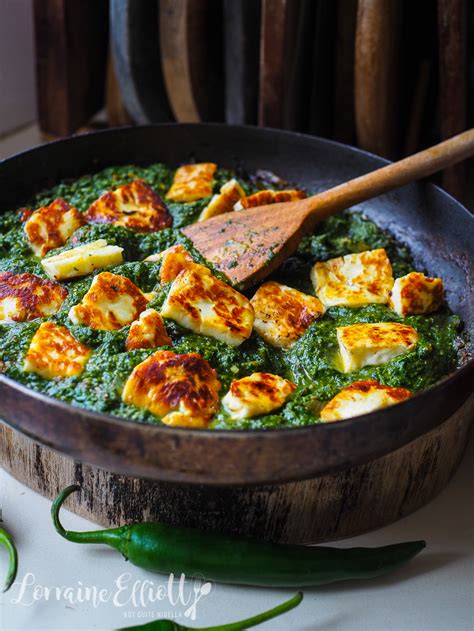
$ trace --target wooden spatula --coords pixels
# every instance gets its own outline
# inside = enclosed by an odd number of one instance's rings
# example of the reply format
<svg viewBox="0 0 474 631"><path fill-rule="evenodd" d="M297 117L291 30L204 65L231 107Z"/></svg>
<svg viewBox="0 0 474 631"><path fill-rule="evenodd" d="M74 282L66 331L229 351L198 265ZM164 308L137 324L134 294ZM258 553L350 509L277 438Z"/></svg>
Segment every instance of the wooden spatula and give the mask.
<svg viewBox="0 0 474 631"><path fill-rule="evenodd" d="M474 154L474 129L470 129L446 141L399 161L337 186L329 190L295 202L278 203L224 214L186 227L182 232L191 239L197 250L217 268L228 276L232 283L241 288L246 288L267 276L295 251L303 235L312 231L319 221L346 208L441 170Z"/></svg>

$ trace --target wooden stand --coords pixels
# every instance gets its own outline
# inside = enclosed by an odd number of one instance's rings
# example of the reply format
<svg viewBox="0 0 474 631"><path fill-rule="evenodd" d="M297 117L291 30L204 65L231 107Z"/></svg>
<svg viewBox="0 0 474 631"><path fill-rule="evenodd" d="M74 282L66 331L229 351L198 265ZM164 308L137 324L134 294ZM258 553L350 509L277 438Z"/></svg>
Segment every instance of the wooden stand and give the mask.
<svg viewBox="0 0 474 631"><path fill-rule="evenodd" d="M66 485L77 482L82 488L82 493L74 495L68 502L72 511L104 526L113 526L133 521L160 520L181 526L199 527L211 531L240 534L276 541L296 543L314 543L348 537L377 528L401 518L427 503L446 485L459 464L466 445L474 409L474 396L452 417L439 427L398 450L367 464L315 479L284 484L249 487L214 487L159 483L116 475L72 460L35 443L4 425L0 425L0 454L3 466L17 479L39 493L51 498Z"/></svg>

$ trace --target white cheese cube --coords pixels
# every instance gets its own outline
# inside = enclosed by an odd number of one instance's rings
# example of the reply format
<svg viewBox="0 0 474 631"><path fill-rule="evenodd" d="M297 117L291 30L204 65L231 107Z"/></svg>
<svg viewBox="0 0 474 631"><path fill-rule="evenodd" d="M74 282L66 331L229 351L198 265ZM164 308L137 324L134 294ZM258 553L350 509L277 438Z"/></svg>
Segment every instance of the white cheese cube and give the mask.
<svg viewBox="0 0 474 631"><path fill-rule="evenodd" d="M206 427L219 407L218 393L221 386L215 371L203 357L197 353L177 354L171 351L157 351L135 367L124 386L122 398L125 403L147 410L162 420L164 424L192 427Z"/></svg>
<svg viewBox="0 0 474 631"><path fill-rule="evenodd" d="M413 272L395 280L393 287L390 293L389 306L402 317L419 314L426 314L437 310L442 306L444 299L443 279L426 277L423 273Z"/></svg>
<svg viewBox="0 0 474 631"><path fill-rule="evenodd" d="M280 283L269 281L261 285L251 300L255 312L254 329L266 342L279 348L289 349L314 321L324 313L324 307L318 299Z"/></svg>
<svg viewBox="0 0 474 631"><path fill-rule="evenodd" d="M269 373L254 373L249 376L231 382L229 392L222 398L222 404L232 419L237 420L250 418L270 413L280 408L296 388L294 384L285 378Z"/></svg>
<svg viewBox="0 0 474 631"><path fill-rule="evenodd" d="M203 266L194 263L189 269L182 270L175 279L161 310L161 315L174 320L182 326L191 330L196 333L209 336L233 346L238 346L251 335L254 315L252 306L247 298L225 283L216 278Z"/></svg>
<svg viewBox="0 0 474 631"><path fill-rule="evenodd" d="M76 340L66 327L57 325L51 322L43 322L34 335L26 354L23 368L25 372L33 372L46 379L61 378L76 376L81 374L92 352L88 347Z"/></svg>
<svg viewBox="0 0 474 631"><path fill-rule="evenodd" d="M316 295L326 307L339 306L358 307L373 303L387 304L389 297L389 293L393 285L393 280L391 264L384 249L377 249L336 258L323 262L318 262L312 267L311 278Z"/></svg>
<svg viewBox="0 0 474 631"><path fill-rule="evenodd" d="M102 272L94 278L88 291L79 304L72 307L69 312L69 319L76 324L82 324L98 330L116 330L131 323L138 318L139 314L147 308L148 300L138 287L128 278L108 272Z"/></svg>
<svg viewBox="0 0 474 631"><path fill-rule="evenodd" d="M111 267L121 263L123 259L122 253L124 248L113 245L108 245L104 239L99 240L67 250L57 255L42 260L41 263L47 274L53 279L58 280L83 276L92 273L95 269Z"/></svg>
<svg viewBox="0 0 474 631"><path fill-rule="evenodd" d="M331 422L345 419L365 414L400 402L410 397L412 393L408 390L403 388L395 388L381 384L374 380L366 380L353 383L340 391L321 411L320 417L323 422Z"/></svg>
<svg viewBox="0 0 474 631"><path fill-rule="evenodd" d="M341 327L337 327L337 337L343 372L347 373L356 371L368 365L379 365L387 362L396 357L413 349L418 341L418 336L416 330L410 326L392 322L371 324L364 323Z"/></svg>

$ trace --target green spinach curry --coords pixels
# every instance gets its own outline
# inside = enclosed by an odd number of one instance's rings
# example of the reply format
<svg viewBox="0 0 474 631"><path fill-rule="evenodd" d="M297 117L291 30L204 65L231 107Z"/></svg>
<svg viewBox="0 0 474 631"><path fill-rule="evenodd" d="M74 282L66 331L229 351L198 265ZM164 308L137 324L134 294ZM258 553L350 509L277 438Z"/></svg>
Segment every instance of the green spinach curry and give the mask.
<svg viewBox="0 0 474 631"><path fill-rule="evenodd" d="M166 329L173 343L166 348L177 353L197 352L203 356L217 372L223 397L232 381L256 372L268 372L289 378L297 387L287 402L276 412L258 417L236 421L231 419L222 406L210 424L210 428L270 428L309 425L320 421L319 413L323 405L345 387L356 381L372 379L389 386L408 389L415 393L429 386L454 369L457 365L460 319L445 307L431 314L401 317L384 304L372 304L358 308L329 307L321 318L316 319L288 351L270 346L255 332L239 346L231 346L210 337L196 334L165 318ZM124 350L130 326L114 331L95 330L68 320L69 309L80 301L90 287L92 279L101 269L91 275L62 282L69 292L58 313L50 317L26 322L0 323L0 368L6 375L31 388L74 405L140 422L161 423L151 412L123 403L121 395L125 381L135 367L153 352L148 349ZM347 211L320 224L315 233L303 239L296 253L273 274L272 279L314 296L314 292L310 279L310 269L315 262L376 248L385 248L392 265L394 279L414 270L408 250L360 213ZM170 289L170 283L159 284L160 261L143 262L147 256L158 253L175 244L183 244L197 262L211 267L193 248L179 229L196 220L209 201L208 197L191 203L167 203L174 225L157 232L140 234L124 227L102 223L81 226L73 235L74 246L104 239L110 244L123 247L123 262L110 271L128 278L144 292L157 292L149 307L160 309ZM412 326L418 334L418 342L414 349L380 365L367 366L353 373L344 373L334 367L334 355L337 350L336 327L360 323L375 323L398 322ZM26 207L33 209L47 205L59 196L83 213L105 192L141 178L163 199L172 182L174 171L161 163L147 167L125 166L108 168L94 175L87 175L73 181L64 181L29 200ZM32 337L44 320L66 325L75 338L94 351L80 376L46 380L34 373L23 371L24 358ZM31 273L47 278L39 259L33 255L26 237L21 209L4 212L0 217L0 272ZM219 168L214 177L214 193L231 177L237 177L246 194L251 194L266 185L256 178L241 177ZM49 254L56 254L71 247L67 244Z"/></svg>

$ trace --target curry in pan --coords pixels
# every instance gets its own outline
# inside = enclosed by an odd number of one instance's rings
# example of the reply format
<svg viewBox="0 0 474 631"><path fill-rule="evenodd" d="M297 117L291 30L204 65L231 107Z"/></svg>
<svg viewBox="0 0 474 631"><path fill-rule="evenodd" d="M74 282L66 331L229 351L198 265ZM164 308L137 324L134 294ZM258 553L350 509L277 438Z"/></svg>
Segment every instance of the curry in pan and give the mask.
<svg viewBox="0 0 474 631"><path fill-rule="evenodd" d="M269 279L244 294L200 256L179 229L225 212L304 197L308 193L263 170L250 176L228 171L208 162L171 168L164 165L112 167L38 193L24 208L7 210L0 217L0 371L31 388L74 405L137 421L187 427L226 429L287 427L338 421L397 403L428 387L455 369L463 345L460 320L444 303L443 279L429 277L413 266L409 250L360 213L349 211L320 223L315 233L304 238L298 249Z"/></svg>

